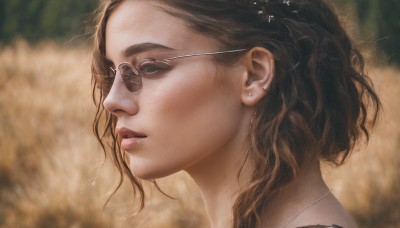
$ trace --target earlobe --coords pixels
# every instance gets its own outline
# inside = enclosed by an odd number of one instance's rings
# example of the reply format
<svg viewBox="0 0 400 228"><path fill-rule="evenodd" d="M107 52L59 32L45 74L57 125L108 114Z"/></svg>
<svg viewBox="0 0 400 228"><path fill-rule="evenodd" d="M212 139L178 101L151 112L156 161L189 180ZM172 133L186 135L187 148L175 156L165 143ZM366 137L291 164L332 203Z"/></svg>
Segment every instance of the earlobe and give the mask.
<svg viewBox="0 0 400 228"><path fill-rule="evenodd" d="M268 50L264 48L260 47L253 48L246 54L245 58L246 70L247 68L246 74L243 78L242 89L242 103L248 106L253 106L257 104L261 99L267 95L270 85L273 79L274 71L274 58L272 53Z"/></svg>

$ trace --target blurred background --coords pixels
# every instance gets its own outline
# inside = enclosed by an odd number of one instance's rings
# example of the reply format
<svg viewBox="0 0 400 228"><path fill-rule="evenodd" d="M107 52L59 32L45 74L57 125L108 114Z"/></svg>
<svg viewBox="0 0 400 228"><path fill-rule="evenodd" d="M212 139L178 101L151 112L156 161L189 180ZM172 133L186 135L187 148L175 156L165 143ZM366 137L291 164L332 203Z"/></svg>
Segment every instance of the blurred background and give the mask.
<svg viewBox="0 0 400 228"><path fill-rule="evenodd" d="M100 0L65 0L61 1L41 0L0 0L0 227L174 227L209 227L198 190L190 178L183 172L159 180L161 188L176 199L170 199L162 195L149 184L145 186L149 193L145 210L137 216L135 202L128 185L124 184L108 204L103 206L118 183L118 173L100 150L91 131L91 123L95 109L91 97L90 70L92 45L93 23ZM384 111L368 145L360 143L354 151L351 159L342 167L323 166L324 176L333 192L356 219L361 227L400 227L400 114L400 0L336 0L337 5L345 25L361 47L368 63L368 71L382 99Z"/></svg>

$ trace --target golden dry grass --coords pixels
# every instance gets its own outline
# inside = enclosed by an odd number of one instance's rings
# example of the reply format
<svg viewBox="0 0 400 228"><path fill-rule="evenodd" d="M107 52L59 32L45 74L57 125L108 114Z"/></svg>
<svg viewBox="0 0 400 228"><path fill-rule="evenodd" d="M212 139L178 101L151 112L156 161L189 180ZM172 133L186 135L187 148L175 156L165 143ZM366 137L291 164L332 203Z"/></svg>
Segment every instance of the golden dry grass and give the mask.
<svg viewBox="0 0 400 228"><path fill-rule="evenodd" d="M333 169L329 167L325 167L325 176L327 180L340 200L358 221L361 227L400 227L400 159L399 155L400 149L400 69L392 67L371 67L369 73L380 96L383 106L383 112L378 125L373 132L372 137L368 145L358 145L349 161L343 166L337 169Z"/></svg>
<svg viewBox="0 0 400 228"><path fill-rule="evenodd" d="M172 200L167 198L148 186L151 193L145 210L137 217L132 216L135 209L132 198L129 193L129 186L125 185L107 206L103 209L103 205L118 181L116 172L104 157L91 132L91 120L94 110L90 93L90 49L83 47L70 48L58 46L49 42L32 47L20 40L14 45L0 48L0 227L191 227L208 227L200 197L195 185L183 172L160 180L160 184L167 193L178 199ZM334 193L353 214L362 227L400 227L400 183L399 178L400 158L397 154L400 148L400 71L392 67L371 67L371 75L381 95L385 111L369 145L361 145L347 164L339 169L324 167L325 176Z"/></svg>

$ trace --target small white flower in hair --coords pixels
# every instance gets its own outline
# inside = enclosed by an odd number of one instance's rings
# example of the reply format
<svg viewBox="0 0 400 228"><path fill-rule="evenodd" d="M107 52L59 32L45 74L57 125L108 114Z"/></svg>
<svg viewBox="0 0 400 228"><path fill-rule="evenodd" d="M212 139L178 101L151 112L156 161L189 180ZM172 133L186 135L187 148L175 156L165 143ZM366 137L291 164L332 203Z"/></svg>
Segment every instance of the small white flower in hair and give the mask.
<svg viewBox="0 0 400 228"><path fill-rule="evenodd" d="M268 23L269 23L274 19L274 15L268 15Z"/></svg>

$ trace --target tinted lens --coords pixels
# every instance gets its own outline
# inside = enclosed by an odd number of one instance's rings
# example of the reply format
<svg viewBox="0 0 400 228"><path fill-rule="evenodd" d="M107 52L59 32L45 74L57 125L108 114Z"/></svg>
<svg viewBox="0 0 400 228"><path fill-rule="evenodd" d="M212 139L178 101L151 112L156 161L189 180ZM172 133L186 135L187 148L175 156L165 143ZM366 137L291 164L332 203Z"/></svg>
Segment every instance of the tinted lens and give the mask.
<svg viewBox="0 0 400 228"><path fill-rule="evenodd" d="M126 63L122 63L118 68L120 72L122 78L127 89L131 92L135 92L141 89L142 85L142 81L141 77L136 69L131 66L130 64Z"/></svg>

